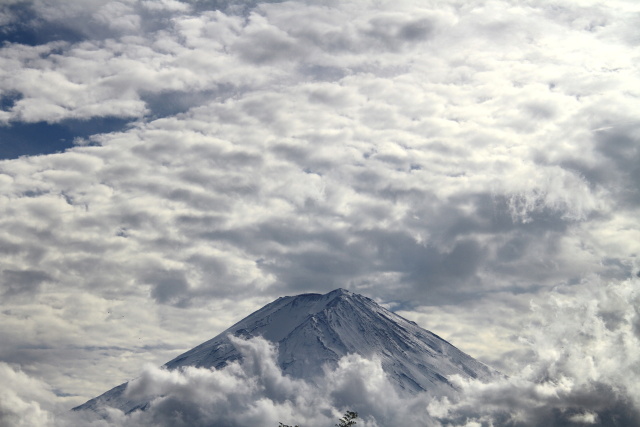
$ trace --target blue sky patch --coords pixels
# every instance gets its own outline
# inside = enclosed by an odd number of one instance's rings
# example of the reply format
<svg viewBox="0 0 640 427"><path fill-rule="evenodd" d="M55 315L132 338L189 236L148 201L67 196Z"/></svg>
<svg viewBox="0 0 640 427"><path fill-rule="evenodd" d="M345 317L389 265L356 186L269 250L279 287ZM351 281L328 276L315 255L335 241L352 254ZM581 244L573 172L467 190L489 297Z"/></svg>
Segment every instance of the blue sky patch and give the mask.
<svg viewBox="0 0 640 427"><path fill-rule="evenodd" d="M0 127L0 159L13 159L26 155L30 156L62 152L73 146L75 138L86 138L94 134L115 132L123 129L131 120L111 117L109 118L96 118L89 120L67 120L59 123L51 124L45 122L31 123L16 123L9 126Z"/></svg>

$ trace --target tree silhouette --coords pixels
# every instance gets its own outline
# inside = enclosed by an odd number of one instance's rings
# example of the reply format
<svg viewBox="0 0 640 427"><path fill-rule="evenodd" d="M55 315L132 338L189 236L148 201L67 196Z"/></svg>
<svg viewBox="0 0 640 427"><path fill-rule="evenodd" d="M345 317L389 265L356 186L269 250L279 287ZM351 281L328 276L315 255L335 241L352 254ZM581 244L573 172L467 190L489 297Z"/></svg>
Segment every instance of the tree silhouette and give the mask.
<svg viewBox="0 0 640 427"><path fill-rule="evenodd" d="M356 423L355 419L359 417L358 416L357 412L351 411L347 411L344 415L339 421L339 424L336 424L336 427L347 427L355 425Z"/></svg>
<svg viewBox="0 0 640 427"><path fill-rule="evenodd" d="M357 412L351 411L347 411L342 418L339 419L339 424L334 425L337 427L349 427L355 425L356 423L355 419L359 418ZM286 425L280 422L278 427L299 427L298 425L292 426Z"/></svg>

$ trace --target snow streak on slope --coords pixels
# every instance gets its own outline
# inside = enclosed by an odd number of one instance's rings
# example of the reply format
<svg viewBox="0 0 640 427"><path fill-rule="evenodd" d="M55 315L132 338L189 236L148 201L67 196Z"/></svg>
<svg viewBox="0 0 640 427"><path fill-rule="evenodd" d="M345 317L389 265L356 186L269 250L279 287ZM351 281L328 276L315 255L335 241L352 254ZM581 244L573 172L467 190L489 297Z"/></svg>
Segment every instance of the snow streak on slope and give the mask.
<svg viewBox="0 0 640 427"><path fill-rule="evenodd" d="M378 359L392 384L400 391L411 393L426 391L433 395L447 395L454 389L446 377L457 374L464 378L490 379L494 371L467 355L436 335L385 309L370 299L342 289L338 289L324 295L310 294L280 298L252 314L217 336L168 362L165 367L170 370L191 366L218 369L242 357L230 336L246 338L261 336L279 347L278 364L285 374L313 383L324 374L326 368L335 368L342 357L352 354ZM122 396L127 384L123 384L75 409L94 409L103 405L116 407L126 412L141 408L148 402L127 400Z"/></svg>

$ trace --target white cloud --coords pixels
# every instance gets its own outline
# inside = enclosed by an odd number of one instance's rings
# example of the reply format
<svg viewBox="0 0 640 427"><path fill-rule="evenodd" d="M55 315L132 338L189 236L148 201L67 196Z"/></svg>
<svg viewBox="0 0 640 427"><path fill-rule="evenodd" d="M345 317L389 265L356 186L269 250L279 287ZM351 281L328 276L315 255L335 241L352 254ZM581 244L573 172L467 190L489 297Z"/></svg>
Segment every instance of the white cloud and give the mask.
<svg viewBox="0 0 640 427"><path fill-rule="evenodd" d="M315 385L284 376L277 365L277 349L260 337L245 341L231 337L233 342L245 357L241 363L235 362L219 370L189 367L178 371L168 371L148 366L141 376L131 382L125 393L125 398L135 402L152 402L146 409L125 415L118 411L98 409L109 425L120 426L138 425L173 426L195 426L218 425L231 426L276 425L280 422L315 427L330 425L347 410L360 411L359 425L371 427L406 422L432 422L425 410L425 396L399 396L386 378L378 361L370 361L354 355L343 358L335 370L327 370L325 378Z"/></svg>
<svg viewBox="0 0 640 427"><path fill-rule="evenodd" d="M45 384L28 376L24 373L11 367L5 363L0 363L0 373L3 379L0 389L0 426L45 426L50 425L53 419L49 410L56 397Z"/></svg>
<svg viewBox="0 0 640 427"><path fill-rule="evenodd" d="M523 334L535 356L514 374L488 383L454 377L449 379L460 389L458 393L445 397L432 397L424 392L413 396L398 393L388 381L378 361L351 355L341 359L335 369L327 369L323 378L313 385L283 375L277 364L277 348L259 337L246 341L232 337L232 341L245 358L218 370L189 367L183 370L169 371L149 366L127 388L124 398L139 402L152 402L144 411L136 411L126 415L117 410L101 408L99 414L62 412L48 386L4 365L0 366L10 383L1 392L10 395L11 406L7 418L28 410L34 426L64 425L81 420L88 425L121 426L203 425L248 426L257 424L275 425L279 422L312 426L330 426L346 409L360 413L359 426L399 425L457 426L484 425L507 426L635 425L640 417L640 393L637 374L638 314L635 309L638 301L637 280L605 284L596 277L577 285L560 288L545 299L532 305L531 322Z"/></svg>
<svg viewBox="0 0 640 427"><path fill-rule="evenodd" d="M118 380L133 377L144 361L159 365L176 353L210 337L277 296L346 286L402 308L438 333L431 320L488 359L509 367L527 358L511 339L526 318L521 309L530 299L544 298L554 285L576 283L592 272L618 281L636 273L639 250L637 120L639 86L633 3L558 2L384 2L268 3L207 10L203 3L116 1L14 3L27 9L1 9L11 31L35 31L47 39L30 46L8 42L0 54L1 119L9 131L43 121L60 123L116 116L132 119L131 126L110 134L87 136L82 145L55 155L27 157L0 162L0 293L3 297L0 360L27 365L80 403ZM468 333L480 323L493 332ZM75 373L69 357L81 359ZM500 339L501 346L482 342L486 339ZM30 19L16 22L20 10ZM587 412L570 415L588 420Z"/></svg>
<svg viewBox="0 0 640 427"><path fill-rule="evenodd" d="M584 283L561 289L539 305L534 304L531 323L525 335L535 359L512 376L490 384L484 384L459 378L453 381L463 390L457 400L439 399L430 404L432 414L449 425L463 425L472 421L492 425L589 425L635 425L640 419L640 391L635 367L638 362L637 349L639 344L637 302L637 279L616 283L605 284L593 277Z"/></svg>
<svg viewBox="0 0 640 427"><path fill-rule="evenodd" d="M89 412L69 414L48 386L5 364L0 365L5 381L0 392L3 396L3 423L25 420L25 425L44 426L70 424L115 426L174 425L208 425L251 426L258 422L275 425L279 422L312 426L328 425L347 409L357 411L362 419L358 423L365 426L412 424L440 426L484 425L509 426L545 424L551 426L636 424L640 416L640 404L636 371L638 342L637 279L604 285L597 277L577 285L559 289L539 304L534 304L530 325L524 333L535 356L530 363L522 365L518 373L486 383L454 377L450 379L459 389L459 393L445 397L432 397L424 393L413 396L398 393L387 380L378 361L353 355L343 358L334 370L328 369L315 385L284 376L277 365L275 347L258 337L250 340L231 339L245 357L241 363L235 362L219 370L190 367L172 372L148 365L139 377L131 382L125 393L127 400L152 403L143 411L136 411L126 415L116 410L103 408L99 417Z"/></svg>

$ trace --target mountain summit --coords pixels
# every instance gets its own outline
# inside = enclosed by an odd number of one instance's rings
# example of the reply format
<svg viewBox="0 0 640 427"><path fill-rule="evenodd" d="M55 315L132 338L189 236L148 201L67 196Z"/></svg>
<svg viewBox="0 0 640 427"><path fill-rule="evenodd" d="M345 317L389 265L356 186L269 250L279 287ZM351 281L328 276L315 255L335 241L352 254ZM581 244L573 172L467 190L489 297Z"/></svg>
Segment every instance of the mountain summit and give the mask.
<svg viewBox="0 0 640 427"><path fill-rule="evenodd" d="M164 365L169 370L189 366L218 369L231 362L241 359L241 354L228 337L233 336L246 339L261 336L279 347L278 364L285 374L310 381L323 374L323 366L335 367L342 356L355 353L367 358L377 357L390 380L397 388L411 393L426 391L436 394L446 393L453 388L446 377L456 374L468 378L487 379L496 374L493 370L459 350L443 339L379 305L372 300L344 289L338 289L326 294L305 294L279 298L240 321L222 333L177 357ZM101 405L112 406L130 412L143 406L147 402L131 402L123 398L125 383L73 409L95 409Z"/></svg>

